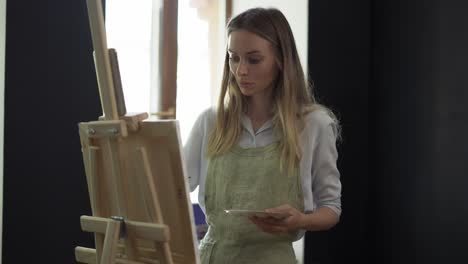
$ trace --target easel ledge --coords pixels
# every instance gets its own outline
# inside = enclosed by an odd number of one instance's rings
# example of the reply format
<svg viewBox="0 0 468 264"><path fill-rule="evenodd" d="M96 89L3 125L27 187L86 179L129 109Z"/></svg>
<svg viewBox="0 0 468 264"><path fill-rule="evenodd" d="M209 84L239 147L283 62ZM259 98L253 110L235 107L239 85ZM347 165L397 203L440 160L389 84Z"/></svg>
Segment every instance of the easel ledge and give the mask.
<svg viewBox="0 0 468 264"><path fill-rule="evenodd" d="M133 221L126 221L122 218L116 217L107 218L87 216L81 216L81 227L83 231L104 234L105 238L103 248L103 253L99 263L141 264L148 263L160 263L157 261L151 260L158 256L155 250L149 249L143 249L140 258L141 262L128 260L124 254L124 248L118 245L119 240L126 237L129 233L134 238L138 238L152 241L167 242L170 240L169 226L162 224L156 224ZM96 249L81 247L75 247L75 254L77 262L92 264L97 263Z"/></svg>

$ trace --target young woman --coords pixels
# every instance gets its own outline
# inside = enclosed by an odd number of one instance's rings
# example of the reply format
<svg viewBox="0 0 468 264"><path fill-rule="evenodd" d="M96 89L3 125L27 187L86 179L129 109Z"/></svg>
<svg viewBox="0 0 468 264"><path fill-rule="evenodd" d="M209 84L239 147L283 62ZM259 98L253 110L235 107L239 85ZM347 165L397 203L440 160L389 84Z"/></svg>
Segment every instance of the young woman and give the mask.
<svg viewBox="0 0 468 264"><path fill-rule="evenodd" d="M292 242L300 238L306 231L326 230L337 224L341 211L341 184L336 163L337 159L336 140L338 136L338 125L332 113L322 106L316 103L305 80L291 29L284 15L277 9L254 8L241 13L230 21L227 27L228 40L221 91L217 109L208 109L200 115L193 128L184 149L191 190L199 186L199 202L205 213L209 229L200 246L200 253L203 264L214 263L263 263L274 264L296 263ZM287 217L282 219L238 216L226 214L225 209L247 209L286 213Z"/></svg>

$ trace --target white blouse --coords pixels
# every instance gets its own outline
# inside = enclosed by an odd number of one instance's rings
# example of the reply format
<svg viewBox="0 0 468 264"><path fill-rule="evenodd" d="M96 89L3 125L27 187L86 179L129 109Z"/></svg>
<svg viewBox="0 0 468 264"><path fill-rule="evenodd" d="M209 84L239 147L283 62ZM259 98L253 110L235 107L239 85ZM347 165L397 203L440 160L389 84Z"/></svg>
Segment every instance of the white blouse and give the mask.
<svg viewBox="0 0 468 264"><path fill-rule="evenodd" d="M304 199L305 213L309 213L321 207L328 207L341 216L341 189L340 174L337 168L337 161L338 155L336 147L337 128L333 119L324 111L318 110L308 114L305 118L305 127L300 135L300 145L302 149L302 158L300 162L300 175ZM205 182L209 161L205 156L210 133L215 123L216 117L216 111L210 108L206 110L199 116L192 129L184 149L184 158L191 192L199 187L198 197L201 208L205 212ZM254 132L249 118L245 114L242 118L243 129L238 145L243 148L250 148L266 146L278 140L274 135L271 121L266 122L261 128Z"/></svg>

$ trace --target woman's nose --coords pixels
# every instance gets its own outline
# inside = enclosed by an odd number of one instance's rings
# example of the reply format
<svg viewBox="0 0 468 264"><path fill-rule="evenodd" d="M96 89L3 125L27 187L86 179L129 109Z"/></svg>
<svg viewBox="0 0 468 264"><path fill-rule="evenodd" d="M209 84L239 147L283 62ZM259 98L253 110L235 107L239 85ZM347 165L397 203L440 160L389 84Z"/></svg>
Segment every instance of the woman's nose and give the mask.
<svg viewBox="0 0 468 264"><path fill-rule="evenodd" d="M241 59L238 65L237 70L237 75L240 76L247 75L248 73L248 67L247 63L243 62L245 61Z"/></svg>

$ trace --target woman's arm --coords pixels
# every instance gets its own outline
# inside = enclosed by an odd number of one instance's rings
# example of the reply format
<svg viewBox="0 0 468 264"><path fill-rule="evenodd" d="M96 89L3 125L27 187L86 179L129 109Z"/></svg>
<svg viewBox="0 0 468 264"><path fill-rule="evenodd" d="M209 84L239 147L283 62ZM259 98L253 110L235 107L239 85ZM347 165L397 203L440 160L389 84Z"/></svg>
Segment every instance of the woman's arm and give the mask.
<svg viewBox="0 0 468 264"><path fill-rule="evenodd" d="M199 184L200 176L202 152L203 132L203 120L205 115L203 112L197 119L192 128L186 143L183 148L184 160L185 165L189 184L190 184L190 191L194 191Z"/></svg>
<svg viewBox="0 0 468 264"><path fill-rule="evenodd" d="M340 172L338 171L337 164L338 154L336 146L337 129L336 125L332 119L327 116L322 121L317 123L321 124L315 132L315 144L313 153L311 177L312 177L312 193L317 208L308 218L320 220L330 220L325 222L333 223L332 219L336 218L336 224L339 220L341 212L341 189ZM318 216L313 215L318 214Z"/></svg>
<svg viewBox="0 0 468 264"><path fill-rule="evenodd" d="M301 220L299 225L300 229L304 229L310 231L318 231L327 230L335 226L339 221L339 216L335 212L335 211L327 207L323 207L310 214L305 214Z"/></svg>
<svg viewBox="0 0 468 264"><path fill-rule="evenodd" d="M268 212L288 213L290 216L285 219L280 220L271 218L265 218L251 217L250 220L256 224L262 231L273 233L283 233L303 229L313 231L327 230L336 225L339 221L341 210L341 189L340 174L337 168L337 161L338 155L336 145L337 130L334 122L326 113L316 113L309 121L311 122L310 131L313 138L312 154L312 170L310 175L312 178L312 183L311 187L313 196L317 209L310 213L305 213L301 212L289 205L284 205L266 210Z"/></svg>

